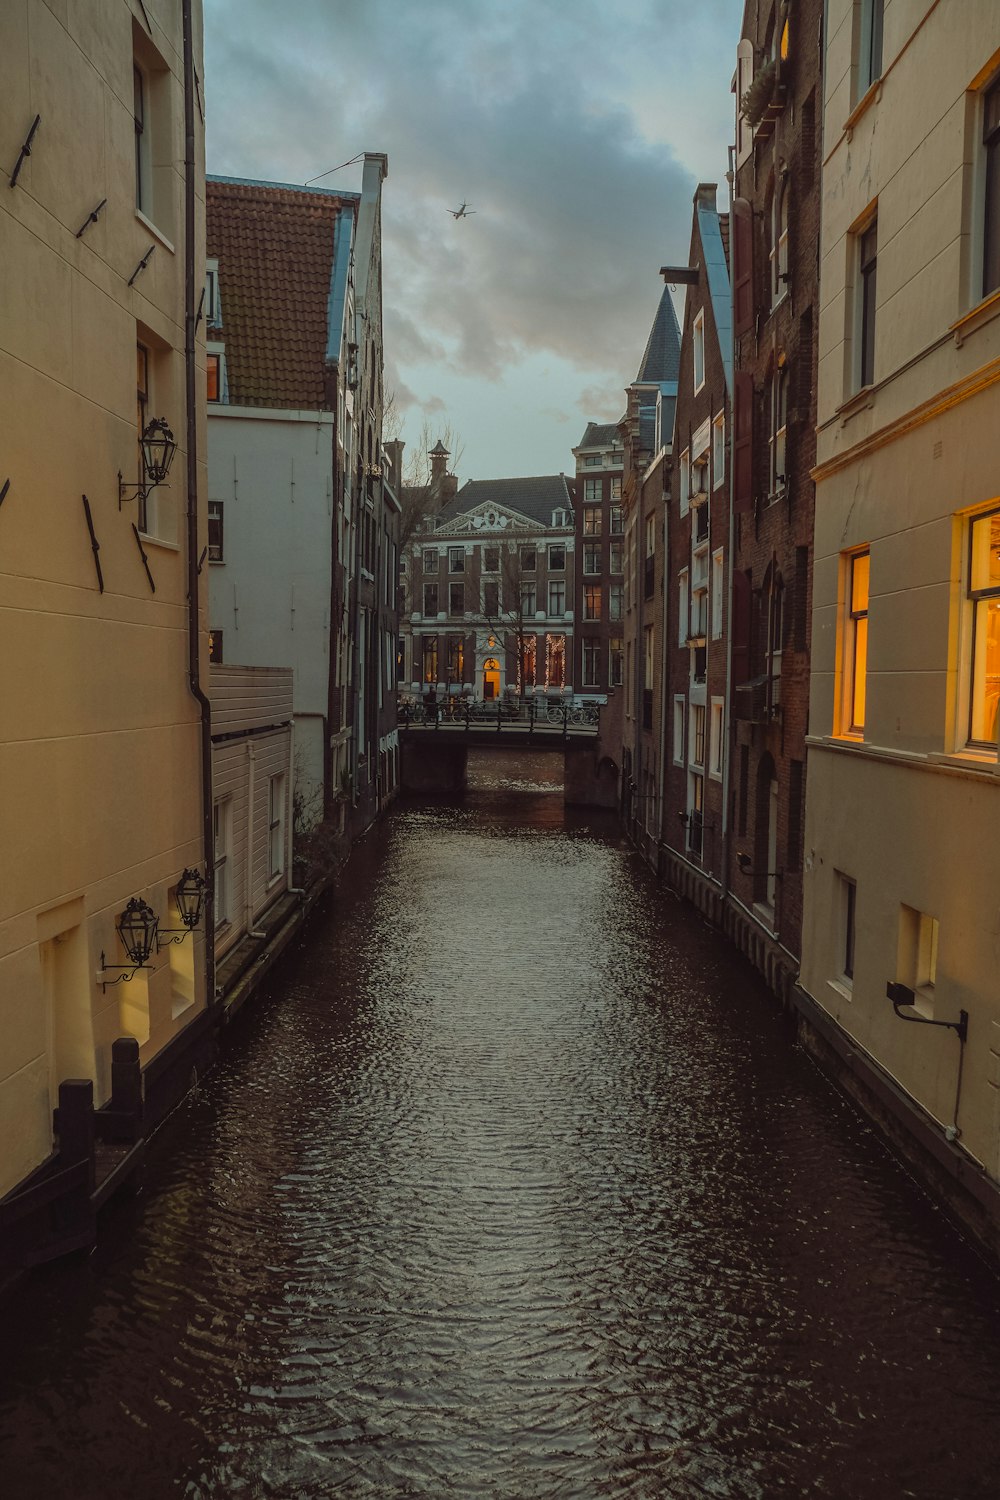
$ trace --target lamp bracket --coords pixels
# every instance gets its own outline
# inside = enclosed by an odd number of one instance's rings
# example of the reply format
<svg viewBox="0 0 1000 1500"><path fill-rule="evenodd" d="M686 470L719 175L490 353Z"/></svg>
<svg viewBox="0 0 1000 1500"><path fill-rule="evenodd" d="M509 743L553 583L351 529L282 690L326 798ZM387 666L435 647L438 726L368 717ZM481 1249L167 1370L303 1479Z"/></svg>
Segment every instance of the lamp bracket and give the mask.
<svg viewBox="0 0 1000 1500"><path fill-rule="evenodd" d="M900 1019L912 1023L954 1029L958 1034L962 1044L966 1043L968 1028L968 1012L960 1008L958 1021L936 1020L919 1015L904 1014L900 1006L914 1006L916 997L914 991L909 987L899 982L889 981L886 987L886 993L892 1004L896 1014Z"/></svg>
<svg viewBox="0 0 1000 1500"><path fill-rule="evenodd" d="M127 966L123 965L107 965L105 961L105 954L102 949L100 960L100 965L96 973L96 981L101 984L102 992L112 985L123 982L130 982L140 969L150 969L150 965L144 964ZM116 979L105 979L104 975L114 969L122 970Z"/></svg>

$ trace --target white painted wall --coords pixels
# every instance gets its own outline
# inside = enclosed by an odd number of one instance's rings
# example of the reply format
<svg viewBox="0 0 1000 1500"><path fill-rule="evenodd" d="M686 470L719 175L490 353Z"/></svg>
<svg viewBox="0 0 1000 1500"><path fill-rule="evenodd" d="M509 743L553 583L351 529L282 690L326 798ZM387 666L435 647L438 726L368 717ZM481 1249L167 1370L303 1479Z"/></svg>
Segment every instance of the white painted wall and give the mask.
<svg viewBox="0 0 1000 1500"><path fill-rule="evenodd" d="M209 499L224 503L224 561L210 564L210 626L223 632L223 660L229 665L293 667L294 689L296 784L314 821L322 815L323 718L326 713L329 674L334 422L333 413L276 411L220 406L209 409L208 436Z"/></svg>

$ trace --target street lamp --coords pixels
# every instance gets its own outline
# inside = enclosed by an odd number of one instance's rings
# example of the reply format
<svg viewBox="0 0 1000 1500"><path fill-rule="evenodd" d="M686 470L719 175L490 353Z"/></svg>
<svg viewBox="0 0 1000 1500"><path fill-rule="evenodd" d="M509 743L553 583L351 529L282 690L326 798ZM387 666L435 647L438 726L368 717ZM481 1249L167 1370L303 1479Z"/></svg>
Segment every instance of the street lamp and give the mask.
<svg viewBox="0 0 1000 1500"><path fill-rule="evenodd" d="M119 490L119 511L124 501L140 499L144 502L152 489L165 482L175 454L177 445L168 423L162 418L153 418L146 426L140 438L140 450L142 458L143 480L135 484L124 484L120 469L118 474Z"/></svg>
<svg viewBox="0 0 1000 1500"><path fill-rule="evenodd" d="M99 976L103 976L110 969L121 969L117 979L98 978L104 991L109 984L130 981L139 969L147 966L147 961L157 940L158 919L150 906L141 897L132 897L115 925L119 938L132 966L124 965L107 965L102 949Z"/></svg>

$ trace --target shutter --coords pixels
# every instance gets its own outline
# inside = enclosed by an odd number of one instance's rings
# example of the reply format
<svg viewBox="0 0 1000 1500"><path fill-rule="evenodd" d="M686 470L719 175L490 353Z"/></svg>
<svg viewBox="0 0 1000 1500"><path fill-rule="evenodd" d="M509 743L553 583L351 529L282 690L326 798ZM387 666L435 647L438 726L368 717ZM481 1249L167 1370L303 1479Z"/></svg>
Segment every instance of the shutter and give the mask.
<svg viewBox="0 0 1000 1500"><path fill-rule="evenodd" d="M732 238L734 330L737 337L750 330L753 323L753 214L749 201L743 198L735 198L732 205Z"/></svg>
<svg viewBox="0 0 1000 1500"><path fill-rule="evenodd" d="M749 679L750 662L751 607L752 603L751 584L749 574L737 568L733 574L732 662L732 684L735 689Z"/></svg>
<svg viewBox="0 0 1000 1500"><path fill-rule="evenodd" d="M734 470L734 509L737 513L751 511L753 501L752 460L753 410L753 378L751 372L739 371L735 374L733 412L734 450L733 454Z"/></svg>

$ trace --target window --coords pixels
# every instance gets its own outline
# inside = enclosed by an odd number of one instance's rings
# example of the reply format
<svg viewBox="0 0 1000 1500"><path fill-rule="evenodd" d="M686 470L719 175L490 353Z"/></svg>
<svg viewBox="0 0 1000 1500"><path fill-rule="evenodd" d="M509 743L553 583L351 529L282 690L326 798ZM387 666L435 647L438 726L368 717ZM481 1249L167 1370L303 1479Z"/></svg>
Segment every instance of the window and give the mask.
<svg viewBox="0 0 1000 1500"><path fill-rule="evenodd" d="M584 459L584 467L597 467L601 466L602 460L601 455L587 455Z"/></svg>
<svg viewBox="0 0 1000 1500"><path fill-rule="evenodd" d="M863 732L865 720L870 554L866 551L847 556L847 565L843 662L843 688L842 729L844 733L860 736Z"/></svg>
<svg viewBox="0 0 1000 1500"><path fill-rule="evenodd" d="M786 174L778 182L773 199L772 243L770 253L772 285L772 306L786 295L788 284L789 181Z"/></svg>
<svg viewBox="0 0 1000 1500"><path fill-rule="evenodd" d="M485 546L483 553L483 570L490 573L499 571L499 548L496 546Z"/></svg>
<svg viewBox="0 0 1000 1500"><path fill-rule="evenodd" d="M521 548L520 553L520 564L522 572L536 572L536 548L533 546L526 546Z"/></svg>
<svg viewBox="0 0 1000 1500"><path fill-rule="evenodd" d="M427 684L436 684L438 680L438 642L436 636L423 636L422 642L421 673L423 682Z"/></svg>
<svg viewBox="0 0 1000 1500"><path fill-rule="evenodd" d="M720 697L713 697L710 707L709 744L709 774L712 779L721 780L723 772L724 738L724 700Z"/></svg>
<svg viewBox="0 0 1000 1500"><path fill-rule="evenodd" d="M780 364L771 382L771 429L769 445L770 470L769 481L769 499L773 501L786 493L786 456L788 369L786 365Z"/></svg>
<svg viewBox="0 0 1000 1500"><path fill-rule="evenodd" d="M424 596L423 607L423 612L425 616L436 616L438 612L438 585L435 583L425 583L423 592Z"/></svg>
<svg viewBox="0 0 1000 1500"><path fill-rule="evenodd" d="M135 61L133 67L133 107L135 142L135 201L137 209L148 214L152 209L149 135L147 117L147 101L148 87L146 75Z"/></svg>
<svg viewBox="0 0 1000 1500"><path fill-rule="evenodd" d="M611 476L610 485L610 497L613 503L621 501L622 487L622 479L621 475Z"/></svg>
<svg viewBox="0 0 1000 1500"><path fill-rule="evenodd" d="M624 584L620 582L614 582L609 585L608 594L608 618L612 621L621 621L624 613Z"/></svg>
<svg viewBox="0 0 1000 1500"><path fill-rule="evenodd" d="M583 549L583 573L587 575L601 575L601 547L599 543L585 543Z"/></svg>
<svg viewBox="0 0 1000 1500"><path fill-rule="evenodd" d="M583 513L583 536L601 536L601 511L599 506L585 506Z"/></svg>
<svg viewBox="0 0 1000 1500"><path fill-rule="evenodd" d="M621 637L610 637L609 642L609 685L613 687L621 686L624 679L624 662L623 641Z"/></svg>
<svg viewBox="0 0 1000 1500"><path fill-rule="evenodd" d="M601 620L601 586L588 584L584 588L584 620Z"/></svg>
<svg viewBox="0 0 1000 1500"><path fill-rule="evenodd" d="M678 644L684 647L687 643L689 634L689 576L688 569L681 569L678 575Z"/></svg>
<svg viewBox="0 0 1000 1500"><path fill-rule="evenodd" d="M548 567L549 571L561 571L565 570L566 560L566 552L565 545L561 544L557 545L550 545L548 549Z"/></svg>
<svg viewBox="0 0 1000 1500"><path fill-rule="evenodd" d="M1000 78L986 91L983 102L983 145L985 157L985 184L984 207L982 296L986 297L1000 288Z"/></svg>
<svg viewBox="0 0 1000 1500"><path fill-rule="evenodd" d="M133 52L133 98L135 209L170 240L173 224L173 174L161 169L170 162L173 148L171 114L171 77L165 62L139 24L133 20L132 30Z"/></svg>
<svg viewBox="0 0 1000 1500"><path fill-rule="evenodd" d="M230 922L231 893L230 870L229 862L231 833L231 798L214 803L213 816L214 831L215 911L215 925L217 929Z"/></svg>
<svg viewBox="0 0 1000 1500"><path fill-rule="evenodd" d="M613 574L619 574L624 572L623 546L622 542L611 542L609 556L609 572Z"/></svg>
<svg viewBox="0 0 1000 1500"><path fill-rule="evenodd" d="M565 651L566 639L564 635L547 635L546 640L546 677L545 686L559 689L565 685Z"/></svg>
<svg viewBox="0 0 1000 1500"><path fill-rule="evenodd" d="M208 557L210 562L220 562L224 560L223 527L224 502L209 500L208 505Z"/></svg>
<svg viewBox="0 0 1000 1500"><path fill-rule="evenodd" d="M708 635L709 615L709 564L707 548L700 548L694 553L690 578L690 621L689 634L691 638L703 639Z"/></svg>
<svg viewBox="0 0 1000 1500"><path fill-rule="evenodd" d="M214 260L208 260L206 267L205 300L204 310L206 326L210 328L222 326L221 307L219 294L218 263Z"/></svg>
<svg viewBox="0 0 1000 1500"><path fill-rule="evenodd" d="M536 680L537 648L537 636L521 636L518 667L519 667L519 680L523 688L534 687Z"/></svg>
<svg viewBox="0 0 1000 1500"><path fill-rule="evenodd" d="M464 583L449 583L449 615L463 615L465 608L465 588Z"/></svg>
<svg viewBox="0 0 1000 1500"><path fill-rule="evenodd" d="M723 483L725 478L726 458L726 434L725 415L723 411L713 420L712 435L712 454L713 488L719 488Z"/></svg>
<svg viewBox="0 0 1000 1500"><path fill-rule="evenodd" d="M612 504L610 508L610 535L621 535L624 531L624 518L621 504Z"/></svg>
<svg viewBox="0 0 1000 1500"><path fill-rule="evenodd" d="M688 815L687 842L688 852L700 858L702 853L703 833L703 809L704 779L702 775L693 771L688 774Z"/></svg>
<svg viewBox="0 0 1000 1500"><path fill-rule="evenodd" d="M460 635L449 635L446 640L446 652L447 678L449 682L462 682L464 678L464 638Z"/></svg>
<svg viewBox="0 0 1000 1500"><path fill-rule="evenodd" d="M208 402L219 402L222 398L222 374L221 369L222 355L218 353L208 353L206 357L207 395Z"/></svg>
<svg viewBox="0 0 1000 1500"><path fill-rule="evenodd" d="M537 601L536 586L533 580L529 582L522 582L520 596L520 606L523 616L535 615L537 608Z"/></svg>
<svg viewBox="0 0 1000 1500"><path fill-rule="evenodd" d="M593 638L585 638L583 645L583 686L588 687L598 687L600 682L600 644L598 640Z"/></svg>
<svg viewBox="0 0 1000 1500"><path fill-rule="evenodd" d="M284 773L270 777L269 788L269 879L274 880L283 874L285 867L285 807L286 799L285 795L286 779Z"/></svg>
<svg viewBox="0 0 1000 1500"><path fill-rule="evenodd" d="M673 703L673 760L675 764L685 765L685 698L681 695L675 695Z"/></svg>
<svg viewBox="0 0 1000 1500"><path fill-rule="evenodd" d="M449 547L448 552L448 569L450 573L459 573L464 572L465 566L465 552L464 547Z"/></svg>
<svg viewBox="0 0 1000 1500"><path fill-rule="evenodd" d="M853 982L855 963L856 913L856 882L848 877L838 873L840 912L840 936L839 977L848 981Z"/></svg>
<svg viewBox="0 0 1000 1500"><path fill-rule="evenodd" d="M936 981L939 933L939 923L933 916L901 904L897 953L896 979L914 992L914 1000L918 1009L932 1013Z"/></svg>
<svg viewBox="0 0 1000 1500"><path fill-rule="evenodd" d="M566 513L565 509L555 509L552 514L552 523L553 527L558 528L566 526L567 522Z"/></svg>
<svg viewBox="0 0 1000 1500"><path fill-rule="evenodd" d="M972 615L972 666L970 684L970 712L968 737L971 744L997 746L998 710L1000 703L1000 510L973 519L970 531L969 593Z"/></svg>
<svg viewBox="0 0 1000 1500"><path fill-rule="evenodd" d="M585 502L601 502L603 494L603 481L599 478L587 478L584 482L584 498Z"/></svg>
<svg viewBox="0 0 1000 1500"><path fill-rule="evenodd" d="M143 343L137 342L137 441L141 441L142 436L151 419L150 406L150 351ZM147 513L148 497L144 496L141 487L144 477L141 447L139 453L139 474L140 488L138 496L138 528L142 533L148 530L148 518Z"/></svg>
<svg viewBox="0 0 1000 1500"><path fill-rule="evenodd" d="M682 517L688 513L690 493L690 455L689 450L685 450L680 456L679 465L679 512Z"/></svg>
<svg viewBox="0 0 1000 1500"><path fill-rule="evenodd" d="M706 739L706 708L704 704L692 704L691 710L690 733L691 737L690 752L690 764L703 767L705 759Z"/></svg>
<svg viewBox="0 0 1000 1500"><path fill-rule="evenodd" d="M396 668L397 682L402 684L406 679L406 652L407 642L404 636L397 637L396 660Z"/></svg>
<svg viewBox="0 0 1000 1500"><path fill-rule="evenodd" d="M860 19L861 27L859 41L859 98L881 76L882 68L884 0L862 0Z"/></svg>
<svg viewBox="0 0 1000 1500"><path fill-rule="evenodd" d="M216 664L220 663L224 660L223 651L223 631L220 629L211 629L209 633L209 661Z"/></svg>
<svg viewBox="0 0 1000 1500"><path fill-rule="evenodd" d="M499 612L499 585L495 582L485 582L483 586L483 611L488 618L496 619Z"/></svg>
<svg viewBox="0 0 1000 1500"><path fill-rule="evenodd" d="M561 615L565 613L566 584L564 580L551 580L548 585L548 615Z"/></svg>
<svg viewBox="0 0 1000 1500"><path fill-rule="evenodd" d="M437 574L439 567L439 556L437 548L423 548L422 569L425 574L433 573Z"/></svg>
<svg viewBox="0 0 1000 1500"><path fill-rule="evenodd" d="M877 218L858 237L858 284L859 302L857 327L859 352L857 373L859 389L870 385L874 382L875 351L876 289L877 255Z"/></svg>
<svg viewBox="0 0 1000 1500"><path fill-rule="evenodd" d="M701 390L705 382L705 318L703 309L696 314L694 321L692 342L693 358L693 371L694 389L695 395Z"/></svg>
<svg viewBox="0 0 1000 1500"><path fill-rule="evenodd" d="M724 550L720 549L712 554L711 569L711 599L712 639L721 639L723 631L724 587Z"/></svg>

